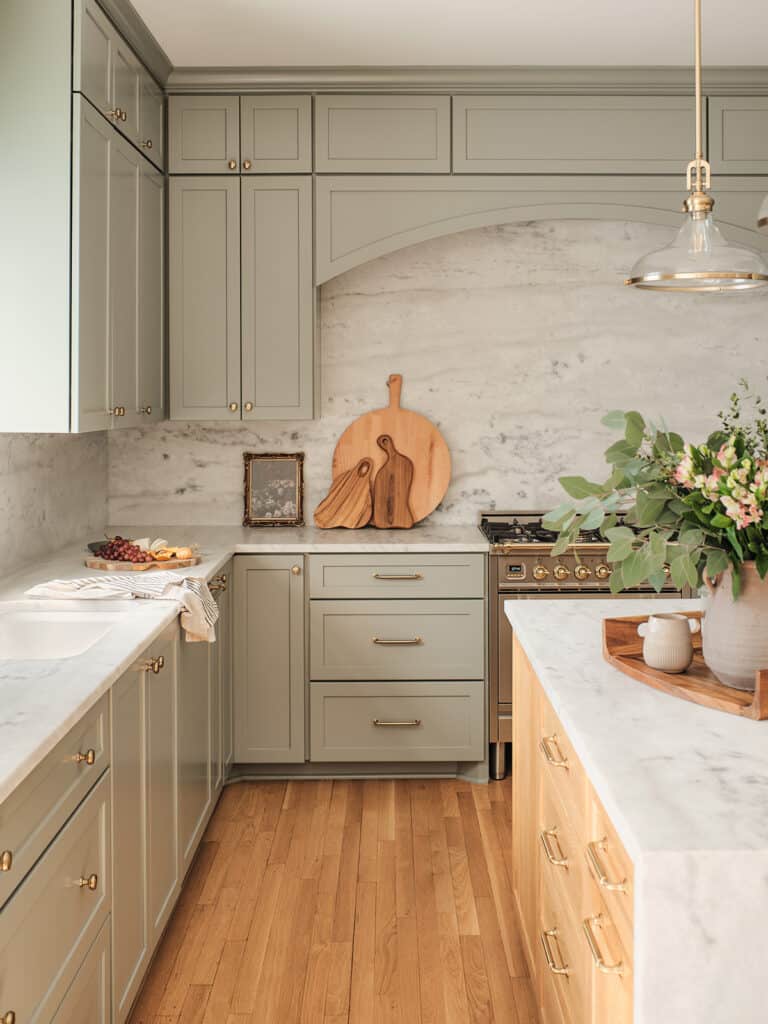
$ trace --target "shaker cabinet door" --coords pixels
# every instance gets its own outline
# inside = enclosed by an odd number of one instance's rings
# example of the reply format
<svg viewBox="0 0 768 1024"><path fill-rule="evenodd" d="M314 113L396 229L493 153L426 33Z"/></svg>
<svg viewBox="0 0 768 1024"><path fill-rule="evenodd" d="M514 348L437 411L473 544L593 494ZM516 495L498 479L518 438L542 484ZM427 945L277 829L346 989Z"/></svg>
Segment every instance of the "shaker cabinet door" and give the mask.
<svg viewBox="0 0 768 1024"><path fill-rule="evenodd" d="M179 177L170 179L169 253L171 418L185 420L240 420L240 195L239 178L209 177Z"/></svg>
<svg viewBox="0 0 768 1024"><path fill-rule="evenodd" d="M138 143L147 158L161 170L164 170L164 140L165 98L163 92L146 71L142 68L139 75L139 110Z"/></svg>
<svg viewBox="0 0 768 1024"><path fill-rule="evenodd" d="M139 185L139 218L138 375L137 407L141 420L146 422L164 419L165 367L164 217L165 177L142 161Z"/></svg>
<svg viewBox="0 0 768 1024"><path fill-rule="evenodd" d="M241 149L241 169L243 174L272 173L312 173L312 128L311 123L312 101L310 96L278 95L244 96L240 98Z"/></svg>
<svg viewBox="0 0 768 1024"><path fill-rule="evenodd" d="M139 285L139 185L141 174L141 157L127 141L115 136L112 145L112 156L110 172L110 263L111 402L115 413L111 418L113 427L125 427L137 425L141 418L138 408Z"/></svg>
<svg viewBox="0 0 768 1024"><path fill-rule="evenodd" d="M73 75L74 89L84 95L106 117L114 110L112 67L115 33L107 17L95 0L86 0L74 4L75 20Z"/></svg>
<svg viewBox="0 0 768 1024"><path fill-rule="evenodd" d="M139 81L140 65L133 53L121 37L115 34L112 54L113 96L116 114L114 122L119 131L138 145L139 139Z"/></svg>
<svg viewBox="0 0 768 1024"><path fill-rule="evenodd" d="M213 803L212 773L213 707L212 684L212 661L216 648L206 643L191 643L183 642L181 646L178 698L178 725L179 849L182 877L190 864L206 826Z"/></svg>
<svg viewBox="0 0 768 1024"><path fill-rule="evenodd" d="M174 174L237 174L240 164L239 117L239 98L235 96L184 96L169 96L168 107L169 131L169 173Z"/></svg>

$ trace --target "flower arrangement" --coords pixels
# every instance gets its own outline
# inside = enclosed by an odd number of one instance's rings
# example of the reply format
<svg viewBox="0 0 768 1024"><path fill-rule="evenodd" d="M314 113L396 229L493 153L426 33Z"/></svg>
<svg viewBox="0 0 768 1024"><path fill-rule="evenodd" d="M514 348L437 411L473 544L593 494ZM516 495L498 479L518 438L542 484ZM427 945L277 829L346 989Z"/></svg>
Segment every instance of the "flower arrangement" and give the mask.
<svg viewBox="0 0 768 1024"><path fill-rule="evenodd" d="M560 478L561 485L573 501L564 503L547 515L545 525L560 532L553 553L561 553L574 542L580 530L600 530L610 543L607 559L614 566L610 584L613 593L647 582L660 592L669 573L676 587L699 587L706 578L714 579L731 567L733 596L739 596L741 565L753 561L762 580L768 571L768 422L765 404L742 379L725 412L719 412L720 427L703 443L694 446L664 426L649 423L637 412L612 411L601 422L610 427L622 429L624 436L608 448L604 457L613 470L604 484L594 483L577 476Z"/></svg>

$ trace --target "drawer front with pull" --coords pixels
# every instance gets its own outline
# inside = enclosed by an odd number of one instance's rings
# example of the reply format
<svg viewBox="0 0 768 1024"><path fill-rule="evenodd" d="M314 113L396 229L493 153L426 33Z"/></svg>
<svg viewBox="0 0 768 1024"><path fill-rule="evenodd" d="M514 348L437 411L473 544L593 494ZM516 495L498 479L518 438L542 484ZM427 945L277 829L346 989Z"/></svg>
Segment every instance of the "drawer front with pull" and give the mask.
<svg viewBox="0 0 768 1024"><path fill-rule="evenodd" d="M310 597L330 599L380 598L483 598L485 594L485 556L481 554L406 554L380 555L372 554L313 555L309 557Z"/></svg>
<svg viewBox="0 0 768 1024"><path fill-rule="evenodd" d="M110 940L111 920L106 920L56 1013L50 1024L110 1024L111 1001L110 996L110 966L111 944Z"/></svg>
<svg viewBox="0 0 768 1024"><path fill-rule="evenodd" d="M541 874L556 883L563 892L568 907L575 917L579 915L582 907L586 868L583 855L583 842L578 838L570 821L564 811L562 803L556 793L553 781L545 775L541 785L538 839Z"/></svg>
<svg viewBox="0 0 768 1024"><path fill-rule="evenodd" d="M622 944L614 921L596 887L588 879L585 903L586 913L580 923L583 942L588 952L592 1013L591 1024L621 1024L632 1020L633 997L633 977L631 956Z"/></svg>
<svg viewBox="0 0 768 1024"><path fill-rule="evenodd" d="M4 802L0 807L0 907L7 900L70 815L97 781L110 762L110 738L108 718L108 698L106 694L57 745Z"/></svg>
<svg viewBox="0 0 768 1024"><path fill-rule="evenodd" d="M548 987L553 990L564 1020L569 1024L581 1024L590 1018L586 1015L588 994L588 952L579 931L581 918L561 897L559 886L544 874L541 879L540 890L539 942L543 955L543 962L540 981L540 996Z"/></svg>
<svg viewBox="0 0 768 1024"><path fill-rule="evenodd" d="M593 794L590 803L590 822L586 853L586 862L590 874L615 924L624 947L631 951L633 942L633 866L609 818Z"/></svg>
<svg viewBox="0 0 768 1024"><path fill-rule="evenodd" d="M310 678L318 680L355 680L482 679L484 675L484 603L476 600L436 601L311 601Z"/></svg>
<svg viewBox="0 0 768 1024"><path fill-rule="evenodd" d="M484 753L483 681L450 682L398 682L312 683L310 687L311 724L311 761L413 761L480 760Z"/></svg>
<svg viewBox="0 0 768 1024"><path fill-rule="evenodd" d="M584 839L587 833L586 810L586 776L567 735L547 699L543 698L541 702L541 714L539 734L536 738L543 776L550 781L578 837Z"/></svg>
<svg viewBox="0 0 768 1024"><path fill-rule="evenodd" d="M4 1013L14 1013L17 1024L50 1020L109 914L111 885L110 872L110 826L109 777L107 772L57 837L4 908L0 922L0 1006Z"/></svg>

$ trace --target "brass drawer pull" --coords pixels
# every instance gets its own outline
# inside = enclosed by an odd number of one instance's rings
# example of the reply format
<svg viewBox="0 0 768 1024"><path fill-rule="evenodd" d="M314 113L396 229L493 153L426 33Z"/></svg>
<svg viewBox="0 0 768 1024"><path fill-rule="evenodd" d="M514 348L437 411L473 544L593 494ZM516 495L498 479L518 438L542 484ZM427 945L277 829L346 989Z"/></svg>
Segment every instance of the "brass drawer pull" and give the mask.
<svg viewBox="0 0 768 1024"><path fill-rule="evenodd" d="M543 737L540 742L540 749L548 764L555 767L568 769L568 760L562 754L559 748L556 734L547 737ZM552 748L556 751L556 756L553 755Z"/></svg>
<svg viewBox="0 0 768 1024"><path fill-rule="evenodd" d="M4 850L0 856L0 872L7 872L11 870L13 862L13 853L9 850Z"/></svg>
<svg viewBox="0 0 768 1024"><path fill-rule="evenodd" d="M605 837L597 842L589 842L587 845L587 857L590 868L599 886L605 890L611 892L627 893L627 882L626 878L619 882L611 882L607 876L599 855L599 850L608 841Z"/></svg>
<svg viewBox="0 0 768 1024"><path fill-rule="evenodd" d="M550 938L557 939L558 933L557 928L543 931L541 934L541 940L548 968L553 974L560 975L569 975L569 965L565 964L558 966L554 958L550 944Z"/></svg>
<svg viewBox="0 0 768 1024"><path fill-rule="evenodd" d="M372 720L372 724L376 727L419 727L422 723L422 719L400 720L381 720L376 718Z"/></svg>
<svg viewBox="0 0 768 1024"><path fill-rule="evenodd" d="M551 865L568 868L568 858L562 856L562 851L560 850L560 856L555 855L550 844L550 839L554 840L558 845L559 850L559 842L557 836L558 828L545 829L540 832L539 837L548 861Z"/></svg>
<svg viewBox="0 0 768 1024"><path fill-rule="evenodd" d="M94 873L86 877L80 877L78 884L80 888L86 888L91 892L96 891L98 884L98 875Z"/></svg>
<svg viewBox="0 0 768 1024"><path fill-rule="evenodd" d="M377 645L388 646L411 646L420 645L424 642L420 636L408 639L387 639L375 637L372 638L372 642Z"/></svg>
<svg viewBox="0 0 768 1024"><path fill-rule="evenodd" d="M145 671L150 671L157 675L164 668L165 664L164 656L150 658L144 665Z"/></svg>
<svg viewBox="0 0 768 1024"><path fill-rule="evenodd" d="M225 592L227 589L227 584L222 582L211 582L207 588L213 593L218 592Z"/></svg>
<svg viewBox="0 0 768 1024"><path fill-rule="evenodd" d="M0 1018L0 1024L16 1024L16 1015L14 1011L9 1011Z"/></svg>
<svg viewBox="0 0 768 1024"><path fill-rule="evenodd" d="M222 573L214 577L214 581L218 583L226 584L228 579L227 575Z"/></svg>
<svg viewBox="0 0 768 1024"><path fill-rule="evenodd" d="M423 574L417 572L409 574L390 574L375 572L372 575L374 579L390 581L418 581L423 579Z"/></svg>
<svg viewBox="0 0 768 1024"><path fill-rule="evenodd" d="M603 958L594 933L594 926L602 927L602 913L594 916L584 919L582 925L584 934L587 941L594 965L601 973L605 974L622 975L624 970L622 961L616 964L607 964Z"/></svg>
<svg viewBox="0 0 768 1024"><path fill-rule="evenodd" d="M79 752L74 756L74 763L84 763L88 766L94 765L96 758L96 750L90 747L85 753Z"/></svg>

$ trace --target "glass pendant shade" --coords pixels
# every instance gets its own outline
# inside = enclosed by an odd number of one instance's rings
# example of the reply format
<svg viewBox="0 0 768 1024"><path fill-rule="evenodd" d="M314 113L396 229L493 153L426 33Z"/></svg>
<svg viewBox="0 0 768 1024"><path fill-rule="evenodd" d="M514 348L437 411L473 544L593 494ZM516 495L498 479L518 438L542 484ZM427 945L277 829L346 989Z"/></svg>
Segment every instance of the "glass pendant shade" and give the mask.
<svg viewBox="0 0 768 1024"><path fill-rule="evenodd" d="M768 194L763 201L759 211L757 227L768 233Z"/></svg>

